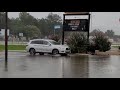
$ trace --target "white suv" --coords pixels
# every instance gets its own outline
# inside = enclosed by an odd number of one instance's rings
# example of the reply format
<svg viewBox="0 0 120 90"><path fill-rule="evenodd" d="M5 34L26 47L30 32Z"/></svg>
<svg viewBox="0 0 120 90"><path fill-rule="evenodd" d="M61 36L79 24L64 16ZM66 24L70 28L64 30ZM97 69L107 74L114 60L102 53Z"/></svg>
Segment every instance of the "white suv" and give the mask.
<svg viewBox="0 0 120 90"><path fill-rule="evenodd" d="M43 39L33 39L35 40L30 40L29 44L28 42L26 49L28 53L29 51L30 55L35 55L37 53L41 54L39 55L44 55L44 53L47 53L55 55L57 54L66 55L71 52L69 47L66 45L62 45L59 43L53 40Z"/></svg>

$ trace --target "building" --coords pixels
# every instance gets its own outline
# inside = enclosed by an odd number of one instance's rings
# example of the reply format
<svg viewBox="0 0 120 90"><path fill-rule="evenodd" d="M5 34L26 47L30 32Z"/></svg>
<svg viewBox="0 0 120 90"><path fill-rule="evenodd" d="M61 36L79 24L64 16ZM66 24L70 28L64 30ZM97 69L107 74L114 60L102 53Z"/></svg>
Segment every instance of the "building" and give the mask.
<svg viewBox="0 0 120 90"><path fill-rule="evenodd" d="M0 32L0 36L5 36L5 29L1 29ZM9 37L9 35L10 32L8 28L7 33Z"/></svg>

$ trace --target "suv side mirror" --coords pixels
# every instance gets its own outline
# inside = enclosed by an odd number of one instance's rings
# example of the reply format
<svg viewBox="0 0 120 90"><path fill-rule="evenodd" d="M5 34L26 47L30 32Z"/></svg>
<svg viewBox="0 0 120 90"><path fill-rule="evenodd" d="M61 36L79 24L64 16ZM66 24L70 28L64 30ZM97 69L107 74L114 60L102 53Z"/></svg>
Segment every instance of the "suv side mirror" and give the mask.
<svg viewBox="0 0 120 90"><path fill-rule="evenodd" d="M48 45L51 46L51 44Z"/></svg>

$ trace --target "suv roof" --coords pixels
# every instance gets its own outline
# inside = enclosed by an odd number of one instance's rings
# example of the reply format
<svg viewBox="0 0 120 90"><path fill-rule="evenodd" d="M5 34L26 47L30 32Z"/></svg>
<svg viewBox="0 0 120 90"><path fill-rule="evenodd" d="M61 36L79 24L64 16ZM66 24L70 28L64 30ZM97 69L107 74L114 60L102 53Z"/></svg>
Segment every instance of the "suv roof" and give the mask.
<svg viewBox="0 0 120 90"><path fill-rule="evenodd" d="M31 39L33 40L29 40L32 41L39 40L50 41L55 41L51 39Z"/></svg>

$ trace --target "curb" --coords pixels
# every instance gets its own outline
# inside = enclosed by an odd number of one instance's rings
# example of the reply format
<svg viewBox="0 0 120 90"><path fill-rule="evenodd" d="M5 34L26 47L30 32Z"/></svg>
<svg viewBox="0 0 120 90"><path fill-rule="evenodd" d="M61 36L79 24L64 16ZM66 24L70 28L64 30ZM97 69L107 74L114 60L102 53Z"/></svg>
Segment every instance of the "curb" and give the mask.
<svg viewBox="0 0 120 90"><path fill-rule="evenodd" d="M87 54L77 53L75 54L69 54L69 56L87 56L91 54Z"/></svg>
<svg viewBox="0 0 120 90"><path fill-rule="evenodd" d="M8 52L28 52L25 50L8 50ZM1 51L0 52L5 52L3 51L5 50Z"/></svg>
<svg viewBox="0 0 120 90"><path fill-rule="evenodd" d="M27 52L24 50L8 50L8 52Z"/></svg>

